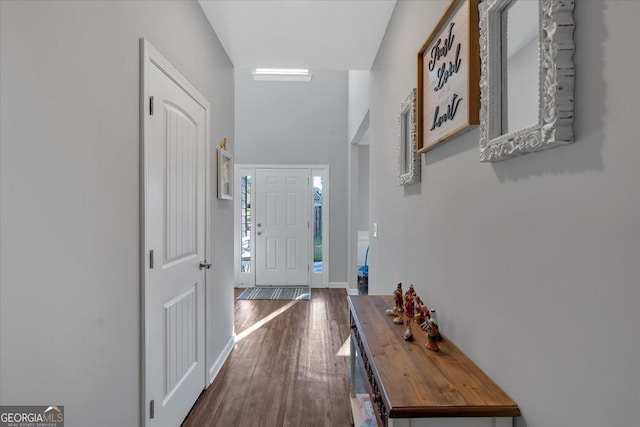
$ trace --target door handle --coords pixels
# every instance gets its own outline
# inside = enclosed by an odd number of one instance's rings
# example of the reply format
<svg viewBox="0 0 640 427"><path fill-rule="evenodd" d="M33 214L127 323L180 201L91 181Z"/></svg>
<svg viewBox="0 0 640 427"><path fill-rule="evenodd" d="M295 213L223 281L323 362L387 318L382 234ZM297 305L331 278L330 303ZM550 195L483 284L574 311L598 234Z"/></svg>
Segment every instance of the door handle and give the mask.
<svg viewBox="0 0 640 427"><path fill-rule="evenodd" d="M259 236L263 233L260 231L258 231L257 234Z"/></svg>
<svg viewBox="0 0 640 427"><path fill-rule="evenodd" d="M201 270L206 269L210 269L211 265L212 264L205 262L207 261L201 261L199 264L199 269Z"/></svg>

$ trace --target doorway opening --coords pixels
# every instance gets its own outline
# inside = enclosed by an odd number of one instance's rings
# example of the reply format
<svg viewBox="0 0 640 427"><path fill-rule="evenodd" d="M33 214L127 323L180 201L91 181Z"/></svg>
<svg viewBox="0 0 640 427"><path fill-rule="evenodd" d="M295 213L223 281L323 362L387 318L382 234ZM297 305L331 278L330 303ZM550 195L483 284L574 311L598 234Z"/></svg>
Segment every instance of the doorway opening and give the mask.
<svg viewBox="0 0 640 427"><path fill-rule="evenodd" d="M329 214L329 167L325 165L316 166L294 165L236 165L235 172L235 237L234 254L236 287L248 287L286 283L286 277L290 271L304 269L304 284L319 287L328 286L329 268ZM292 185L300 176L305 178L304 194L290 188L281 193L281 185ZM286 236L294 223L304 228L304 236ZM287 227L279 227L277 221L287 221ZM297 274L296 284L303 279Z"/></svg>

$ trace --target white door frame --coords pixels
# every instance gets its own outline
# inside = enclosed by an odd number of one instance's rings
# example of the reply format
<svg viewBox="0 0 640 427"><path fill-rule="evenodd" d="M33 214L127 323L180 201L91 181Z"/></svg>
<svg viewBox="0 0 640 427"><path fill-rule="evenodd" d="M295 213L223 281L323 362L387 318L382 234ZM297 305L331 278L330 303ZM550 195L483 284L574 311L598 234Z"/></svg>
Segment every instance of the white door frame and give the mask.
<svg viewBox="0 0 640 427"><path fill-rule="evenodd" d="M146 219L149 213L146 200L148 196L148 161L147 154L149 141L145 130L148 125L150 111L149 70L152 63L159 68L205 109L205 228L204 232L205 244L205 261L212 262L209 258L210 250L210 188L211 175L210 160L210 104L148 41L140 37L140 172L140 199L141 213L140 217L141 249L140 259L141 279L140 309L141 339L141 426L150 426L150 389L148 367L150 363L149 335L150 325L148 302L149 286L150 251ZM208 336L207 332L210 316L209 310L205 307L204 348L208 348L206 341ZM210 273L206 270L204 284L204 300L206 301L208 277ZM204 385L211 384L205 364L205 372Z"/></svg>
<svg viewBox="0 0 640 427"><path fill-rule="evenodd" d="M256 283L255 278L255 239L256 226L255 221L256 216L253 211L251 217L251 262L252 268L250 273L241 273L241 267L240 226L241 180L242 175L251 175L253 186L255 183L255 169L308 169L310 178L317 176L323 176L322 217L323 257L323 273L314 273L311 267L309 284L313 287L329 287L329 198L330 190L329 165L300 165L246 164L235 164L234 170L234 278L237 286L246 287L254 287ZM310 265L313 266L313 228L309 227ZM313 209L313 185L310 185L309 196L309 220L312 221ZM252 203L256 199L252 192Z"/></svg>

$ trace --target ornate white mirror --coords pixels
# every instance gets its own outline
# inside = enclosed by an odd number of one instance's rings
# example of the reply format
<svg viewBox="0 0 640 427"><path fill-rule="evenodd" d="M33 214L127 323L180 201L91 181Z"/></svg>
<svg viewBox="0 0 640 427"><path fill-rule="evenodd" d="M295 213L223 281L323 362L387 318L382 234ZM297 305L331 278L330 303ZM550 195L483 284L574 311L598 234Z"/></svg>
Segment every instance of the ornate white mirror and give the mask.
<svg viewBox="0 0 640 427"><path fill-rule="evenodd" d="M574 24L573 18L574 0L485 0L480 5L480 55L481 59L480 161L500 161L519 155L550 148L573 142L574 94L573 40Z"/></svg>
<svg viewBox="0 0 640 427"><path fill-rule="evenodd" d="M420 181L420 172L421 160L417 152L416 108L416 98L417 92L415 87L401 105L398 122L399 126L398 146L399 156L398 168L399 180L399 185L407 185Z"/></svg>

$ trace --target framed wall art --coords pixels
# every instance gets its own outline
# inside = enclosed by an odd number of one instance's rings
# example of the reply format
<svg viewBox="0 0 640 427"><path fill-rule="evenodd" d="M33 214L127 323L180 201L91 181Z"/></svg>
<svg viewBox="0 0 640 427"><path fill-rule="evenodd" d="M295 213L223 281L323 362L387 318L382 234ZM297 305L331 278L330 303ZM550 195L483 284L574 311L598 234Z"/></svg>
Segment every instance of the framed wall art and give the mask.
<svg viewBox="0 0 640 427"><path fill-rule="evenodd" d="M221 148L218 148L218 160L217 164L218 174L218 198L222 199L233 200L233 159L231 154L227 151Z"/></svg>
<svg viewBox="0 0 640 427"><path fill-rule="evenodd" d="M419 182L421 175L421 157L417 154L416 119L416 96L417 90L414 88L401 105L398 122L399 126L398 141L398 150L399 154L398 167L398 175L399 185L406 185Z"/></svg>
<svg viewBox="0 0 640 427"><path fill-rule="evenodd" d="M533 0L484 0L480 7L481 78L480 162L494 162L574 142L574 81L575 69L573 61L574 49L574 0L553 1Z"/></svg>
<svg viewBox="0 0 640 427"><path fill-rule="evenodd" d="M423 153L430 150L479 124L480 96L479 12L478 8L479 0L452 0L442 17L418 53L417 109L418 113L418 152Z"/></svg>

